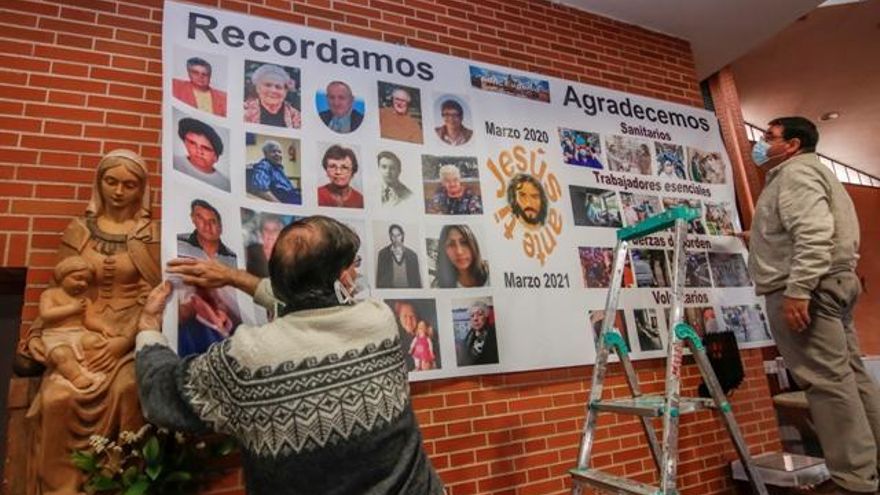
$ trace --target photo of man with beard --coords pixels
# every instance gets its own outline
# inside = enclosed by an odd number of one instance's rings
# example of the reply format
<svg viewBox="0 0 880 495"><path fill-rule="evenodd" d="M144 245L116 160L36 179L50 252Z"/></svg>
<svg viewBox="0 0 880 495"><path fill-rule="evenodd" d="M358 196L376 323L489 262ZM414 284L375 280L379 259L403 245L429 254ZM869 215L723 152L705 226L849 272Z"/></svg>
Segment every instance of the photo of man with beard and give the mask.
<svg viewBox="0 0 880 495"><path fill-rule="evenodd" d="M543 226L546 220L548 211L548 199L543 187L537 179L530 175L519 173L512 178L507 189L507 200L514 215L518 218L528 227L538 227Z"/></svg>

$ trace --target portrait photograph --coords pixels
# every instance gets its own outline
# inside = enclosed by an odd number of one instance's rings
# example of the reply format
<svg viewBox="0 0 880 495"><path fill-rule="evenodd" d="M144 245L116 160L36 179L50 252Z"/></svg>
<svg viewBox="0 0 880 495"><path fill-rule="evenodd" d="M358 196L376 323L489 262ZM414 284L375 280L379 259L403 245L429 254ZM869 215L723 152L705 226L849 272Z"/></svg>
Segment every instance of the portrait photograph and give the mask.
<svg viewBox="0 0 880 495"><path fill-rule="evenodd" d="M413 193L413 189L419 182L421 171L419 167L411 164L404 165L404 157L408 156L398 151L385 149L377 153L375 161L378 173L379 203L383 208L412 207L421 208L415 201L421 201L421 196Z"/></svg>
<svg viewBox="0 0 880 495"><path fill-rule="evenodd" d="M489 264L482 253L481 246L481 232L475 227L464 224L445 225L427 235L426 240L427 264L427 271L430 282L432 288L454 288L485 287L490 285Z"/></svg>
<svg viewBox="0 0 880 495"><path fill-rule="evenodd" d="M709 251L709 262L711 267L713 279L716 287L744 287L752 285L745 260L740 253L715 252Z"/></svg>
<svg viewBox="0 0 880 495"><path fill-rule="evenodd" d="M593 227L608 227L617 228L622 227L619 202L616 191L571 185L569 187L573 216L575 225Z"/></svg>
<svg viewBox="0 0 880 495"><path fill-rule="evenodd" d="M275 244L282 229L294 221L303 217L269 212L261 212L241 207L241 222L246 271L260 278L269 277L268 262Z"/></svg>
<svg viewBox="0 0 880 495"><path fill-rule="evenodd" d="M752 305L722 306L721 309L723 322L727 330L734 332L737 341L742 343L751 342L756 342L772 340L769 330L767 319L759 303Z"/></svg>
<svg viewBox="0 0 880 495"><path fill-rule="evenodd" d="M461 146L469 143L473 135L473 128L470 111L465 99L457 95L445 94L435 99L433 111L435 125L434 130L435 137L443 144L451 146Z"/></svg>
<svg viewBox="0 0 880 495"><path fill-rule="evenodd" d="M210 345L231 336L242 320L234 287L205 288L182 284L177 287L178 313L178 352L180 356L204 353ZM190 202L188 228L177 234L177 257L216 261L232 269L237 269L237 255L230 247L231 243L228 233L224 235L224 216L217 207L215 200L204 197L197 197Z"/></svg>
<svg viewBox="0 0 880 495"><path fill-rule="evenodd" d="M316 92L315 97L316 110L322 122L331 130L337 133L346 134L356 131L362 125L366 112L366 107L363 97L354 93L349 83L341 80L332 80Z"/></svg>
<svg viewBox="0 0 880 495"><path fill-rule="evenodd" d="M294 138L247 132L245 136L245 189L249 198L260 199L275 203L302 205L302 188L301 149L300 140Z"/></svg>
<svg viewBox="0 0 880 495"><path fill-rule="evenodd" d="M721 154L717 152L709 152L696 148L688 147L688 170L691 180L697 182L713 184L722 184L726 183L726 167L725 162Z"/></svg>
<svg viewBox="0 0 880 495"><path fill-rule="evenodd" d="M423 120L420 89L393 83L378 81L379 118L380 134L382 138L419 144L423 143Z"/></svg>
<svg viewBox="0 0 880 495"><path fill-rule="evenodd" d="M347 145L323 143L319 145L322 151L319 156L321 156L320 169L317 174L318 178L317 198L318 206L341 208L351 208L362 209L364 205L362 176L359 157L359 148Z"/></svg>
<svg viewBox="0 0 880 495"><path fill-rule="evenodd" d="M582 131L564 128L558 129L563 157L563 161L569 165L597 169L603 169L603 160L601 152L600 136L598 133Z"/></svg>
<svg viewBox="0 0 880 495"><path fill-rule="evenodd" d="M682 146L672 143L654 142L656 161L656 175L661 178L670 179L683 180L687 179L685 168L684 150Z"/></svg>
<svg viewBox="0 0 880 495"><path fill-rule="evenodd" d="M653 175L651 151L648 141L641 139L617 135L605 137L605 148L607 156L607 169L611 171L647 175Z"/></svg>
<svg viewBox="0 0 880 495"><path fill-rule="evenodd" d="M594 342L599 337L602 327L605 322L605 310L589 310L588 315L589 323L593 331ZM612 325L618 332L630 348L629 334L625 317L625 314L623 310L616 310L614 321Z"/></svg>
<svg viewBox="0 0 880 495"><path fill-rule="evenodd" d="M422 155L422 176L425 204L425 213L437 215L471 215L484 213L480 187L478 162L476 157Z"/></svg>
<svg viewBox="0 0 880 495"><path fill-rule="evenodd" d="M174 129L175 134L173 148L173 169L204 184L225 192L230 192L229 158L228 153L229 133L228 129L218 126L210 121L195 118L175 108L173 111Z"/></svg>
<svg viewBox="0 0 880 495"><path fill-rule="evenodd" d="M436 302L432 299L385 299L384 301L394 313L397 322L401 348L403 352L407 367L407 371L412 372L424 371L442 368L439 328L437 317Z"/></svg>
<svg viewBox="0 0 880 495"><path fill-rule="evenodd" d="M300 72L298 68L251 60L245 60L244 67L244 122L279 127L299 129L301 125L301 95Z"/></svg>
<svg viewBox="0 0 880 495"><path fill-rule="evenodd" d="M418 224L398 222L377 221L372 224L373 251L375 255L375 271L374 284L377 289L415 289L424 287L421 270L422 264L420 251L423 244Z"/></svg>
<svg viewBox="0 0 880 495"><path fill-rule="evenodd" d="M174 48L174 64L172 70L172 94L175 100L202 112L220 117L227 117L227 58L221 55L193 50L177 44Z"/></svg>
<svg viewBox="0 0 880 495"><path fill-rule="evenodd" d="M497 331L493 301L492 297L475 297L452 300L452 316L456 353L456 362L459 367L495 364L500 363L499 356Z"/></svg>

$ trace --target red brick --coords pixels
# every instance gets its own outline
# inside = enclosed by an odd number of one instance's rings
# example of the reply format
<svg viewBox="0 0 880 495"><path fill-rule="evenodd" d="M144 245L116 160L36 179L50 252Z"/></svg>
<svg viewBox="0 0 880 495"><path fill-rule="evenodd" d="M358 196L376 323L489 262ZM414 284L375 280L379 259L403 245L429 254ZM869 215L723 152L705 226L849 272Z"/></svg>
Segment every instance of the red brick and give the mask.
<svg viewBox="0 0 880 495"><path fill-rule="evenodd" d="M142 44L134 44L103 40L96 40L95 45L95 50L108 53L128 55L130 56L151 59L161 59L161 50Z"/></svg>
<svg viewBox="0 0 880 495"><path fill-rule="evenodd" d="M120 98L113 98L94 95L88 96L88 103L90 107L102 108L119 111L126 111L143 114L156 114L160 112L160 104Z"/></svg>
<svg viewBox="0 0 880 495"><path fill-rule="evenodd" d="M51 103L76 106L84 106L86 102L86 95L59 91L50 91L48 101Z"/></svg>
<svg viewBox="0 0 880 495"><path fill-rule="evenodd" d="M36 74L32 74L30 78L30 84L33 86L54 89L66 90L101 94L106 92L107 84L102 82L95 82L87 80L67 78L56 76L47 76Z"/></svg>
<svg viewBox="0 0 880 495"><path fill-rule="evenodd" d="M39 24L40 28L48 32L52 31L56 31L99 38L111 38L113 30L109 24L95 24L93 20L85 20L85 22L74 22L66 20L42 17ZM68 12L75 13L72 9Z"/></svg>
<svg viewBox="0 0 880 495"><path fill-rule="evenodd" d="M158 74L148 74L140 72L126 71L97 67L92 67L90 71L90 77L98 79L120 82L131 84L141 84L145 86L150 86L159 87L161 83L161 76Z"/></svg>
<svg viewBox="0 0 880 495"><path fill-rule="evenodd" d="M26 198L32 197L34 189L32 184L17 182L5 182L0 183L0 196Z"/></svg>
<svg viewBox="0 0 880 495"><path fill-rule="evenodd" d="M25 115L34 117L45 118L52 118L62 120L72 120L90 122L101 122L103 119L103 112L81 108L71 108L52 105L32 104L28 104L25 109Z"/></svg>
<svg viewBox="0 0 880 495"><path fill-rule="evenodd" d="M83 210L80 205L69 201L24 200L24 198L19 200L13 200L12 205L12 213L17 214L56 215L68 215L72 216L81 214Z"/></svg>
<svg viewBox="0 0 880 495"><path fill-rule="evenodd" d="M0 215L0 230L11 231L9 230L27 231L30 227L30 217L19 217L8 215Z"/></svg>
<svg viewBox="0 0 880 495"><path fill-rule="evenodd" d="M8 10L28 12L54 17L58 15L59 10L58 6L31 1L13 0L4 0L3 4L3 8Z"/></svg>

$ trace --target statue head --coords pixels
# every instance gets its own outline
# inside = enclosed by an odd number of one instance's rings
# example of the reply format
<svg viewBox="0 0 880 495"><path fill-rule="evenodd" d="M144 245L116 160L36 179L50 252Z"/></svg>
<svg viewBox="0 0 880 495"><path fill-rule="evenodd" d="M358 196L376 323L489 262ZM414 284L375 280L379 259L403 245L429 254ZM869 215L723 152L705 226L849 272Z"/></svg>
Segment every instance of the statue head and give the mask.
<svg viewBox="0 0 880 495"><path fill-rule="evenodd" d="M139 206L135 211L135 218L150 218L150 190L148 182L148 171L145 162L141 156L131 150L123 149L117 149L106 154L99 163L96 172L92 195L86 211L87 216L98 216L102 215L111 199L107 197L104 186L105 175L110 171L122 167L124 171L138 179L138 187L131 201L136 201ZM127 201L123 197L122 201Z"/></svg>

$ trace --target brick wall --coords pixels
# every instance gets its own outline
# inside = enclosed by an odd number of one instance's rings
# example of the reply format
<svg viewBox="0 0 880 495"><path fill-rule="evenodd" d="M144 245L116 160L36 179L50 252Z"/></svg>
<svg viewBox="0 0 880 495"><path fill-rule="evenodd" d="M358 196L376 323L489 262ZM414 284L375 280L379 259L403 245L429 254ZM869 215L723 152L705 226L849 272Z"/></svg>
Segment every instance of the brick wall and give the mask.
<svg viewBox="0 0 880 495"><path fill-rule="evenodd" d="M38 294L48 281L61 230L71 217L83 213L94 168L101 154L118 147L134 148L148 160L158 207L161 82L161 0L85 0L70 1L3 0L0 9L0 266L29 266L24 321L34 319ZM529 0L408 0L397 2L374 0L208 0L199 3L512 67L695 106L702 105L688 43L545 1ZM414 403L426 437L426 447L452 494L486 493L563 494L569 482L565 472L575 461L591 367L562 369L420 383L413 386ZM683 419L681 476L687 494L704 494L730 492L724 465L735 456L721 425L712 415L703 413ZM744 351L748 380L733 398L734 409L754 453L778 448L778 438L759 351ZM604 416L596 447L596 462L607 469L652 482L653 466L635 420ZM639 375L649 391L662 387L662 362L638 362ZM214 484L211 493L243 493L239 471ZM608 387L614 393L624 393L626 386L619 372L612 369ZM685 390L692 393L699 381L694 366L687 366Z"/></svg>

